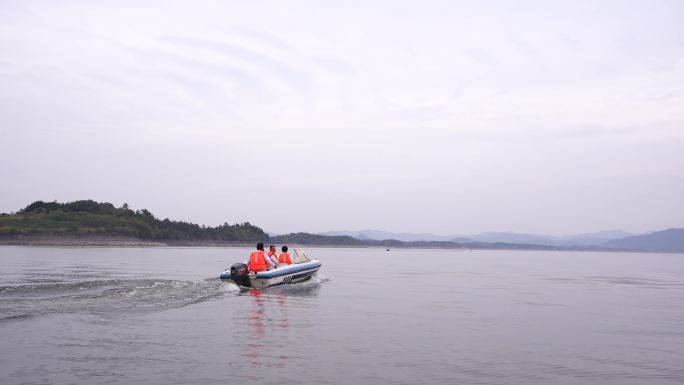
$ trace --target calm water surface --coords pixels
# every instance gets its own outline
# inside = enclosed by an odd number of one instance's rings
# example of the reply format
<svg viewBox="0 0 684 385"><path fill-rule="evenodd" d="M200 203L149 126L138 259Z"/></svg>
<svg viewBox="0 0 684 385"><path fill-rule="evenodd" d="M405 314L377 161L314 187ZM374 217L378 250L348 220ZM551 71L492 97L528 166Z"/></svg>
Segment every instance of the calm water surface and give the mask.
<svg viewBox="0 0 684 385"><path fill-rule="evenodd" d="M338 249L311 249L309 253L322 261L323 267L316 281L288 287L242 292L215 279L223 268L248 256L248 248L42 248L0 246L0 384L14 384L386 384L684 384L684 254L493 251Z"/></svg>

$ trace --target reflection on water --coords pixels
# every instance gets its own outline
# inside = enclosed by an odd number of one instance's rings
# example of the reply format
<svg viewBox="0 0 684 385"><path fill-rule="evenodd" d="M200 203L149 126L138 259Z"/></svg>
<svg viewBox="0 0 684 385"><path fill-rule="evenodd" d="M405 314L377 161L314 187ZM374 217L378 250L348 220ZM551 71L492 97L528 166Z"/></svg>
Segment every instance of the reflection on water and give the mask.
<svg viewBox="0 0 684 385"><path fill-rule="evenodd" d="M264 339L266 333L265 318L266 308L265 304L266 300L263 298L261 289L254 289L249 291L249 294L253 301L251 301L252 308L251 313L248 319L251 325L249 337L249 341L247 344L247 356L252 364L253 368L259 366Z"/></svg>
<svg viewBox="0 0 684 385"><path fill-rule="evenodd" d="M249 297L249 315L241 319L248 321L244 327L249 330L247 334L248 338L244 344L246 352L245 354L253 368L270 367L281 368L285 367L292 352L292 324L290 318L290 312L305 308L307 304L307 299L318 295L321 287L320 279L298 284L281 286L264 289L248 289L240 294Z"/></svg>

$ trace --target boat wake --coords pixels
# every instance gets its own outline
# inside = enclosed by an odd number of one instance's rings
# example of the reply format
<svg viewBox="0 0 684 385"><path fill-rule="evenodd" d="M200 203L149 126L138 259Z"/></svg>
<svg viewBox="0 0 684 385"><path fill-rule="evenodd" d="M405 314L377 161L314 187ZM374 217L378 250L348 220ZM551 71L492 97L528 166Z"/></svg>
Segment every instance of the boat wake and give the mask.
<svg viewBox="0 0 684 385"><path fill-rule="evenodd" d="M8 322L55 314L79 313L112 316L120 316L149 313L182 307L207 301L227 295L239 295L246 290L231 282L223 282L217 278L195 281L159 279L109 279L74 281L69 282L56 280L41 283L27 282L0 286L0 322ZM307 296L317 293L321 284L329 279L318 275L305 282L274 288L264 289L268 292L296 296Z"/></svg>
<svg viewBox="0 0 684 385"><path fill-rule="evenodd" d="M151 312L175 308L206 301L223 295L225 291L217 280L192 281L153 279L112 279L108 280L93 280L74 282L56 282L21 284L0 287L0 321L10 321L57 313L85 313L107 315L120 315Z"/></svg>

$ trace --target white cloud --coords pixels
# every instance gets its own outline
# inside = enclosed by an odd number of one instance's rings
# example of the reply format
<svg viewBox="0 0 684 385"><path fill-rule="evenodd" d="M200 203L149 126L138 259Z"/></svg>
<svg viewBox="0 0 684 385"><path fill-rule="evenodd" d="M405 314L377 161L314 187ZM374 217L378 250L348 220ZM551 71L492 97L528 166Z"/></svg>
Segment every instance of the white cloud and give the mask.
<svg viewBox="0 0 684 385"><path fill-rule="evenodd" d="M559 233L621 227L633 231L684 225L675 208L682 193L684 65L684 31L679 19L683 7L677 2L577 4L573 2L348 2L324 5L316 2L171 2L119 3L8 1L0 5L0 133L3 139L1 179L7 181L0 210L13 211L35 199L97 199L145 206L159 215L211 224L248 220L274 232L376 227L391 230L471 233L486 230L508 230Z"/></svg>

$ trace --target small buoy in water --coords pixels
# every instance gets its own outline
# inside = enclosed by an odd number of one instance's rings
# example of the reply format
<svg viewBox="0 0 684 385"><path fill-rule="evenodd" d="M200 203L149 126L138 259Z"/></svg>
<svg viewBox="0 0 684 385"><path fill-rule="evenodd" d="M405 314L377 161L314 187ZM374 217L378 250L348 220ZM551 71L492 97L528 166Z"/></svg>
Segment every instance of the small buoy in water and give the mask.
<svg viewBox="0 0 684 385"><path fill-rule="evenodd" d="M386 251L390 251L390 249L386 249Z"/></svg>

